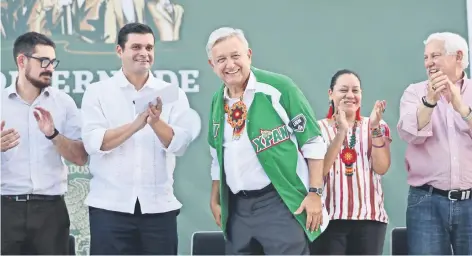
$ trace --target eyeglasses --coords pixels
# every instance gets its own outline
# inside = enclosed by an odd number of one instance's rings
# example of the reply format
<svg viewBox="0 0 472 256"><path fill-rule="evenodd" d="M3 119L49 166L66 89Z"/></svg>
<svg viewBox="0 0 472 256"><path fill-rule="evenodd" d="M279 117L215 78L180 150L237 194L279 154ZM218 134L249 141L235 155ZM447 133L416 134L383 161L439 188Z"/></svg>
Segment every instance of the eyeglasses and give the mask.
<svg viewBox="0 0 472 256"><path fill-rule="evenodd" d="M24 55L27 56L29 58L35 59L39 61L40 61L41 66L42 68L46 68L50 65L52 65L54 69L55 68L57 67L60 61L56 59L54 59L50 60L49 58L45 57L37 57L29 55Z"/></svg>

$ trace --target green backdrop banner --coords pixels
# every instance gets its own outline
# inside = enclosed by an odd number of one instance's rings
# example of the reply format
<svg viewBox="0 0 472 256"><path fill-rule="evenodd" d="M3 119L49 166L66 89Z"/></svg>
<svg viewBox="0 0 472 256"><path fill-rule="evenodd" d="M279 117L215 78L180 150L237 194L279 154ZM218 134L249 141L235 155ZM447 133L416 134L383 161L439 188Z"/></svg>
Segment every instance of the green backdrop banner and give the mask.
<svg viewBox="0 0 472 256"><path fill-rule="evenodd" d="M123 24L133 21L145 22L153 27L157 36L155 64L153 70L155 75L180 87L187 93L190 103L202 118L202 132L183 157L178 159L175 174L175 193L184 206L178 219L179 235L179 252L187 255L190 251L190 240L192 233L198 230L217 230L209 208L210 178L210 157L205 137L211 96L220 84L207 62L205 47L209 33L221 26L232 26L244 29L253 50L253 64L257 67L289 75L299 84L312 105L318 118L322 118L328 109L328 90L330 78L338 69L349 68L358 72L362 78L363 94L362 113L368 116L376 99L387 99L386 122L394 128L398 119L398 108L400 96L409 83L425 79L423 63L423 40L432 32L449 30L467 37L465 1L416 0L379 1L373 0L343 1L339 0L323 1L303 0L293 1L275 0L241 1L219 0L169 0L104 1L100 0L66 0L58 1L33 0L29 1L1 1L1 67L0 80L3 87L11 85L17 74L12 55L13 42L18 35L28 31L37 31L51 36L57 44L57 57L62 61L54 75L53 85L70 94L80 108L83 92L89 83L108 77L121 66L114 51L117 31ZM392 167L383 180L386 208L390 218L389 229L405 225L405 214L407 190L404 156L405 143L393 132ZM69 166L69 191L66 197L71 219L72 232L77 239L77 254L88 254L89 244L88 211L83 201L87 194L90 175L88 167ZM386 236L384 253L389 253L389 235ZM444 10L455 14L444 16Z"/></svg>

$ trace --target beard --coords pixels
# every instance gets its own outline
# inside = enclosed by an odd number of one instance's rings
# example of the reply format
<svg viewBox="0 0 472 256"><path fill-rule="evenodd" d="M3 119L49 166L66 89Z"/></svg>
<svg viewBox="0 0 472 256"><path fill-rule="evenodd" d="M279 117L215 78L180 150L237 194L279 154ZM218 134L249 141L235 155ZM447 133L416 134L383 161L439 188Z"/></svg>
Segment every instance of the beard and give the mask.
<svg viewBox="0 0 472 256"><path fill-rule="evenodd" d="M31 73L30 70L26 70L25 78L35 87L39 89L43 89L49 87L51 84L52 79L48 82L44 82L39 79L35 78L32 77L30 73ZM51 79L52 77L52 72L49 71L45 71L40 73L39 77L44 76L49 76Z"/></svg>

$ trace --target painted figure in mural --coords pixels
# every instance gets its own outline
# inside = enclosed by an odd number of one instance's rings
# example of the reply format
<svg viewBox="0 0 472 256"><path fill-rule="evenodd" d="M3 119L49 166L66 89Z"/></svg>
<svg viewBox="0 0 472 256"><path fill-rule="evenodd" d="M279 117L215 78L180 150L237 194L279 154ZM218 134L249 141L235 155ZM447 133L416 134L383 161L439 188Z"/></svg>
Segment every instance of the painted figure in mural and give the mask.
<svg viewBox="0 0 472 256"><path fill-rule="evenodd" d="M148 1L140 0L40 0L23 1L2 1L1 5L2 9L0 27L0 32L3 38L11 37L18 33L32 31L49 35L57 34L77 36L87 43L103 43L112 44L116 43L118 30L128 23L136 22L153 24L159 33L159 41L176 41L180 39L180 32L184 10L182 6L174 3L169 0L152 0ZM150 17L145 20L146 15Z"/></svg>
<svg viewBox="0 0 472 256"><path fill-rule="evenodd" d="M213 182L211 196L211 209L217 223L223 231L226 239L226 254L242 254L259 253L261 248L265 254L309 254L309 242L317 238L328 224L327 213L322 204L323 184L323 161L326 151L326 146L313 111L304 95L292 79L286 76L251 67L252 52L242 30L224 27L216 30L209 36L207 47L208 61L214 71L224 83L213 96L210 115L208 140L212 157L211 174Z"/></svg>
<svg viewBox="0 0 472 256"><path fill-rule="evenodd" d="M380 178L387 173L391 163L390 147L391 139L389 126L382 118L386 105L386 101L376 101L369 117L364 117L359 113L362 100L362 91L360 78L355 72L348 70L340 70L334 74L330 82L329 96L330 108L326 118L318 121L322 132L323 137L329 146L324 160L325 194L324 200L331 220L327 230L311 246L312 254L327 255L382 255L388 219L387 213L384 206L384 197Z"/></svg>
<svg viewBox="0 0 472 256"><path fill-rule="evenodd" d="M460 255L472 255L472 249L472 109L472 82L465 72L469 64L469 49L465 39L454 33L432 33L425 42L424 55L424 63L428 79L408 86L400 101L400 119L398 123L398 131L401 138L408 143L405 158L408 177L409 190L406 217L409 254L447 255L452 253Z"/></svg>
<svg viewBox="0 0 472 256"><path fill-rule="evenodd" d="M55 53L55 43L42 34L29 32L15 39L13 52L19 73L15 84L4 89L2 96L1 151L1 196L1 250L2 254L44 254L48 255L57 254L65 255L69 253L69 231L70 221L64 198L67 188L68 171L61 157L77 165L85 165L88 159L87 154L81 141L81 123L78 109L73 99L67 94L51 86L52 75L59 62Z"/></svg>
<svg viewBox="0 0 472 256"><path fill-rule="evenodd" d="M182 6L171 2L170 0L156 0L154 1L148 1L148 7L149 11L153 19L153 21L159 32L159 37L161 41L178 41L180 38L180 33L182 21L184 10Z"/></svg>
<svg viewBox="0 0 472 256"><path fill-rule="evenodd" d="M191 142L195 139L194 132L195 128L200 129L199 122L189 122L192 118L192 112L186 95L181 88L154 77L150 70L154 61L155 43L154 33L149 26L139 23L129 23L119 31L116 51L122 62L122 68L110 78L88 85L82 103L83 131L82 135L86 149L90 156L90 171L92 175L90 182L90 191L85 202L89 207L90 233L91 237L90 254L162 254L173 255L177 254L178 239L177 232L177 216L182 205L176 198L173 191L173 176L175 156L182 156ZM157 91L170 88L176 91L176 98L172 101L164 103L164 98L152 103L144 102L145 98ZM144 106L142 113L139 106Z"/></svg>

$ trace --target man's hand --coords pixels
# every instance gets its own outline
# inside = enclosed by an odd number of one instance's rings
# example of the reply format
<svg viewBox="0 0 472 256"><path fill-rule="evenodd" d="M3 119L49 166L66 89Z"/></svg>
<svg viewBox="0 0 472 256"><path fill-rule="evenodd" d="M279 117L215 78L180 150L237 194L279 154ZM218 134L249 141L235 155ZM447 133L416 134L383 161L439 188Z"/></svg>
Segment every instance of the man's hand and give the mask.
<svg viewBox="0 0 472 256"><path fill-rule="evenodd" d="M12 128L5 130L4 129L5 125L5 121L1 121L1 152L5 152L10 149L13 148L19 144L19 138L20 138L19 134L16 130Z"/></svg>
<svg viewBox="0 0 472 256"><path fill-rule="evenodd" d="M216 224L221 228L221 207L220 205L215 203L211 203L211 210L215 220Z"/></svg>
<svg viewBox="0 0 472 256"><path fill-rule="evenodd" d="M450 100L454 110L459 113L462 117L466 117L469 113L469 106L465 105L462 100L462 96L460 90L460 88L449 80L448 79L447 89L448 93L450 96Z"/></svg>
<svg viewBox="0 0 472 256"><path fill-rule="evenodd" d="M321 226L323 222L322 217L322 204L321 197L315 193L311 192L305 197L300 206L294 214L298 215L299 214L300 214L305 210L307 214L307 218L306 227L307 229L312 231L312 232L316 230Z"/></svg>
<svg viewBox="0 0 472 256"><path fill-rule="evenodd" d="M40 130L43 134L47 136L51 136L54 134L55 128L54 122L51 113L45 109L41 107L36 107L34 108L38 111L34 111L34 116L38 124L38 126Z"/></svg>
<svg viewBox="0 0 472 256"><path fill-rule="evenodd" d="M153 104L149 103L148 112L147 124L153 124L159 121L160 120L160 116L162 112L162 102L160 98L159 97L156 99L157 101L156 105L151 105Z"/></svg>
<svg viewBox="0 0 472 256"><path fill-rule="evenodd" d="M133 122L132 124L133 126L135 131L138 131L142 129L147 124L146 120L148 119L149 115L148 111L144 111L143 113L139 114Z"/></svg>
<svg viewBox="0 0 472 256"><path fill-rule="evenodd" d="M448 82L450 82L447 76L442 73L442 71L437 71L439 72L433 73L429 79L428 86L428 91L426 97L427 102L434 105L435 104L439 101L442 92L447 89Z"/></svg>

